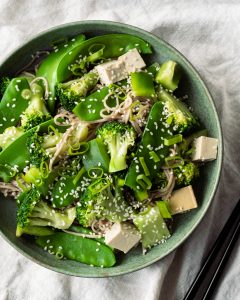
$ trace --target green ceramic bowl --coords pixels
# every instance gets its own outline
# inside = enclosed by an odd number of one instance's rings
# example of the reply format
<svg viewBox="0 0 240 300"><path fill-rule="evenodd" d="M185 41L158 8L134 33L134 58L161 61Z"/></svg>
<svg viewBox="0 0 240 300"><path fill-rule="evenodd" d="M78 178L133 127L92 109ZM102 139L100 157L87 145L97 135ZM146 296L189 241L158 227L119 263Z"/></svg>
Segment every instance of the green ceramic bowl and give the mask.
<svg viewBox="0 0 240 300"><path fill-rule="evenodd" d="M0 202L0 231L2 236L14 247L21 253L33 261L45 267L55 271L71 275L86 277L103 277L120 275L135 271L150 265L164 257L178 247L194 230L200 222L205 214L212 200L216 190L220 174L222 162L222 135L218 116L212 99L204 83L192 65L188 62L184 56L171 46L159 38L141 29L131 26L114 22L102 21L85 21L62 25L42 33L35 37L19 48L6 59L0 67L0 75L13 75L25 65L29 62L31 55L37 51L42 49L46 49L51 43L64 37L72 37L80 33L84 33L88 38L93 36L111 33L128 33L139 37L145 40L151 44L154 50L147 63L157 61L161 63L167 59L171 59L177 61L182 67L184 74L180 86L179 95L189 95L189 102L193 109L209 132L209 136L215 137L219 139L218 158L214 161L209 163L202 169L201 178L194 187L195 193L199 204L199 208L190 212L176 217L176 223L173 235L166 243L155 247L145 255L143 256L139 247L129 252L129 254L119 257L116 266L106 269L92 267L68 260L58 260L53 256L36 246L32 239L26 237L16 238L15 233L16 223L15 218L16 208L15 201L1 197Z"/></svg>

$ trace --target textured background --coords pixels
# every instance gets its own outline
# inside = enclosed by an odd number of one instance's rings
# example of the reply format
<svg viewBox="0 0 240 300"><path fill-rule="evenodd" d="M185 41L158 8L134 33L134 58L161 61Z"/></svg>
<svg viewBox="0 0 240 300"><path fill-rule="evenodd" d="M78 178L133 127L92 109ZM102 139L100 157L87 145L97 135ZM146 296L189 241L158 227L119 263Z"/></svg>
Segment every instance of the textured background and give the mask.
<svg viewBox="0 0 240 300"><path fill-rule="evenodd" d="M45 269L28 260L11 248L1 237L0 240L0 300L67 300L78 299L89 300L94 299L101 300L136 299L141 300L170 299L182 299L203 260L237 200L240 194L240 158L239 154L240 138L239 134L240 122L240 59L239 55L240 43L240 1L190 1L186 0L156 1L144 1L52 0L24 0L18 1L0 0L0 62L4 59L14 48L41 31L62 23L83 20L110 20L128 23L152 32L170 43L186 56L197 69L208 86L217 106L223 130L225 141L224 165L219 188L212 205L204 219L192 236L177 250L159 262L143 270L127 275L115 278L103 279L87 279L68 277ZM219 286L216 292L215 299L233 300L240 299L240 243L238 242L232 254Z"/></svg>

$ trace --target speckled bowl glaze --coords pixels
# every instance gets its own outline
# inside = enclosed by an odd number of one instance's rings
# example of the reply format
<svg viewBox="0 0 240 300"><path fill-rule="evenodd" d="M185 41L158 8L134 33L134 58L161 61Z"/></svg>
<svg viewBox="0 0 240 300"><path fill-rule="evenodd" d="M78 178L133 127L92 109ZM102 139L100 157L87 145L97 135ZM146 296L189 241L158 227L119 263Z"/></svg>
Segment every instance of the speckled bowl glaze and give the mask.
<svg viewBox="0 0 240 300"><path fill-rule="evenodd" d="M140 247L133 249L129 254L118 257L117 263L114 267L105 269L92 267L74 261L66 260L59 260L36 246L32 239L27 237L16 238L15 233L16 223L15 219L16 209L15 201L11 199L6 199L1 194L0 205L0 233L7 241L21 253L33 261L45 267L55 271L70 275L85 277L104 277L120 275L135 271L150 265L164 257L177 248L194 230L202 219L210 205L218 185L222 162L222 136L219 119L212 99L207 88L197 72L184 56L171 46L156 36L143 30L129 25L106 21L84 21L66 24L51 29L36 36L12 53L0 66L0 75L13 75L29 61L32 54L39 50L46 49L51 43L64 37L72 37L82 33L86 34L87 38L99 35L111 33L128 33L139 37L145 40L151 44L153 48L153 54L146 58L147 63L156 61L160 63L168 59L176 60L181 66L183 70L183 77L180 84L179 95L183 95L187 94L189 97L189 103L199 117L200 121L207 129L211 137L219 138L218 159L209 163L202 169L201 178L194 186L194 190L199 204L198 208L188 213L180 215L175 218L174 232L171 238L165 243L155 247L145 255L143 256Z"/></svg>

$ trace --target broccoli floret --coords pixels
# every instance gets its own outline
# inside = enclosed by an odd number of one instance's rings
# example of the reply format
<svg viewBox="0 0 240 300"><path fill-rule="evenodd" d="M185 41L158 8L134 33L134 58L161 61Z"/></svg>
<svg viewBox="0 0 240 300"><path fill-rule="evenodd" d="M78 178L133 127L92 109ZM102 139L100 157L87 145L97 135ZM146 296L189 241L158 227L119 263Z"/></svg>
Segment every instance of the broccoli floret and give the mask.
<svg viewBox="0 0 240 300"><path fill-rule="evenodd" d="M0 78L0 99L2 98L4 93L5 93L6 90L11 81L12 80L8 77L4 77Z"/></svg>
<svg viewBox="0 0 240 300"><path fill-rule="evenodd" d="M98 74L95 72L91 71L83 76L83 77L75 79L65 83L60 83L56 85L56 94L59 100L61 105L68 111L72 111L74 107L78 104L81 98L82 97L86 96L86 95L90 90L94 88L97 83L98 79Z"/></svg>
<svg viewBox="0 0 240 300"><path fill-rule="evenodd" d="M58 132L52 132L48 134L43 135L39 135L37 130L33 133L28 137L26 145L29 150L30 156L30 164L31 164L37 167L40 167L41 163L49 159L51 155L56 149L56 145L60 140L62 136L62 133Z"/></svg>
<svg viewBox="0 0 240 300"><path fill-rule="evenodd" d="M134 145L136 136L136 133L133 128L129 125L121 123L115 121L113 122L106 123L97 130L97 136L107 145L110 156L109 172L115 172L123 170L127 168L126 158L128 149L129 147Z"/></svg>
<svg viewBox="0 0 240 300"><path fill-rule="evenodd" d="M26 145L29 150L30 156L30 164L34 165L35 166L40 167L41 163L49 159L49 157L46 152L44 148L42 146L44 139L44 137L39 135L36 130L32 135L29 136L27 140Z"/></svg>
<svg viewBox="0 0 240 300"><path fill-rule="evenodd" d="M6 148L12 143L25 132L21 129L22 128L12 126L7 128L6 128L2 134L0 134L0 147L3 151Z"/></svg>
<svg viewBox="0 0 240 300"><path fill-rule="evenodd" d="M18 205L19 205L17 213L17 230L16 235L19 236L23 233L25 229L29 228L44 227L50 226L59 229L66 229L70 227L74 220L76 216L76 207L70 208L63 211L58 211L50 206L42 200L40 198L40 192L35 188L33 188L28 191L24 192L19 196L18 201Z"/></svg>
<svg viewBox="0 0 240 300"><path fill-rule="evenodd" d="M43 97L43 88L39 85L35 83L31 85L31 92L32 92L30 96L29 106L27 108L23 113L21 117L21 125L25 131L27 131L32 128L46 121L51 117L46 107Z"/></svg>
<svg viewBox="0 0 240 300"><path fill-rule="evenodd" d="M122 187L118 185L118 179L116 179L114 185L108 180L103 178L96 181L89 185L80 200L77 206L77 219L79 223L85 227L89 227L95 219L99 219L104 218L110 221L115 222L120 222L125 221L132 218L133 214L133 209L125 200L123 194Z"/></svg>
<svg viewBox="0 0 240 300"><path fill-rule="evenodd" d="M172 125L175 132L182 133L189 130L198 124L196 117L192 114L186 105L172 94L168 93L165 89L161 89L159 93L159 98L164 104L164 112L167 118L167 122Z"/></svg>
<svg viewBox="0 0 240 300"><path fill-rule="evenodd" d="M176 180L176 184L178 187L190 185L193 181L195 179L198 177L199 177L199 169L197 165L192 162L188 162L183 165L180 165L180 166L173 169L174 175Z"/></svg>

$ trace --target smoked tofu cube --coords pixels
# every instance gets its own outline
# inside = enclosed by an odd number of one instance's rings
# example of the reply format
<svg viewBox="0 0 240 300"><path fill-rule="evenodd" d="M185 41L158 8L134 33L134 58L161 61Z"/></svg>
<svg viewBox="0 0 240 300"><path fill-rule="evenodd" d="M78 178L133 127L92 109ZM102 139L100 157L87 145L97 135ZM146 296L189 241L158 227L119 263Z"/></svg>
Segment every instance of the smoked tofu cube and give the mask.
<svg viewBox="0 0 240 300"><path fill-rule="evenodd" d="M217 139L203 136L196 138L193 143L194 151L192 155L192 160L195 161L202 161L202 162L206 161L210 161L216 159L217 155L217 151L218 141Z"/></svg>
<svg viewBox="0 0 240 300"><path fill-rule="evenodd" d="M102 84L107 85L111 84L124 79L127 78L128 75L125 68L125 64L124 63L117 60L113 60L96 66L95 68L97 71L99 75L100 80Z"/></svg>
<svg viewBox="0 0 240 300"><path fill-rule="evenodd" d="M170 210L170 212L172 215L185 212L192 209L197 208L197 202L191 185L188 186L174 191L168 201Z"/></svg>
<svg viewBox="0 0 240 300"><path fill-rule="evenodd" d="M125 68L127 72L127 73L131 74L130 73L139 71L146 66L145 62L144 61L136 48L135 49L129 50L129 51L118 58L118 61L122 62L125 64Z"/></svg>
<svg viewBox="0 0 240 300"><path fill-rule="evenodd" d="M110 230L107 231L105 235L105 243L110 246L123 252L126 253L137 244L138 244L141 238L141 234L138 231L135 226L129 223L125 222L121 223L115 223Z"/></svg>

